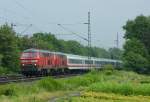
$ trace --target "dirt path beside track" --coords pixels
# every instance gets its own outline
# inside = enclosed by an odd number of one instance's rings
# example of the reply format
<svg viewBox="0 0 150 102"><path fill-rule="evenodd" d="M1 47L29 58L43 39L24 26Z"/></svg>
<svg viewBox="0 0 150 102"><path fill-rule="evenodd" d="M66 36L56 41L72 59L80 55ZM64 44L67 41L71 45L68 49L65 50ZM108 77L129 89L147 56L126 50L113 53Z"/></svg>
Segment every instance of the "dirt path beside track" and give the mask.
<svg viewBox="0 0 150 102"><path fill-rule="evenodd" d="M70 93L69 93L59 97L55 97L51 98L48 102L58 102L56 101L61 100L65 99L66 100L67 99L68 100L72 97L79 97L81 95L80 92L72 92Z"/></svg>

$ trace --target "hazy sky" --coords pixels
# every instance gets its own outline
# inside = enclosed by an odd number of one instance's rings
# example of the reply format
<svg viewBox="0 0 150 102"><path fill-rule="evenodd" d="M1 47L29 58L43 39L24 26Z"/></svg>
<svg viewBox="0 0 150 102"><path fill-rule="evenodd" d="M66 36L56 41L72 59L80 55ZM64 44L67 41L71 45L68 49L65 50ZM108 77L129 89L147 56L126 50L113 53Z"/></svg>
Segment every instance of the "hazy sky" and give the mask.
<svg viewBox="0 0 150 102"><path fill-rule="evenodd" d="M115 46L115 42L117 31L119 34L120 43L119 47L122 47L124 41L123 38L124 32L122 28L125 24L128 19L133 19L137 16L141 14L145 15L149 15L150 11L150 0L0 0L0 23L1 25L5 23L6 21L9 23L14 23L18 26L14 27L16 31L16 32L20 33L23 32L23 34L31 34L34 32L39 32L41 31L46 32L50 32L56 34L57 37L60 38L68 40L69 39L76 40L82 43L82 44L86 44L87 42L74 35L58 35L61 34L70 34L69 29L70 30L79 34L84 37L87 37L87 25L82 24L86 22L87 22L87 13L90 9L91 15L91 23L92 41L92 45L105 48L113 47ZM56 24L64 24L63 26L69 30L64 30ZM32 27L29 27L30 24L33 24Z"/></svg>

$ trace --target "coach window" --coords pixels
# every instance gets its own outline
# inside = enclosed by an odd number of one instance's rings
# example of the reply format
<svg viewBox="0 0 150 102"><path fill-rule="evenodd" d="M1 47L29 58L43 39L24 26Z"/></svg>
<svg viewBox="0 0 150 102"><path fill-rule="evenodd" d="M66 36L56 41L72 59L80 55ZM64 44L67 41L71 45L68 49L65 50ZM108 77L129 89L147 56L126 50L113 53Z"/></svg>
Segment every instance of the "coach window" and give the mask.
<svg viewBox="0 0 150 102"><path fill-rule="evenodd" d="M88 60L85 60L85 64L89 64Z"/></svg>
<svg viewBox="0 0 150 102"><path fill-rule="evenodd" d="M94 62L97 64L101 64L101 62L99 61Z"/></svg>
<svg viewBox="0 0 150 102"><path fill-rule="evenodd" d="M69 59L69 63L78 64L82 64L82 60L74 59Z"/></svg>
<svg viewBox="0 0 150 102"><path fill-rule="evenodd" d="M103 61L100 63L103 65L106 63Z"/></svg>
<svg viewBox="0 0 150 102"><path fill-rule="evenodd" d="M74 63L74 60L73 59L69 59L69 63Z"/></svg>
<svg viewBox="0 0 150 102"><path fill-rule="evenodd" d="M93 64L93 61L91 60L85 60L85 64Z"/></svg>
<svg viewBox="0 0 150 102"><path fill-rule="evenodd" d="M114 65L114 62L111 62L112 65Z"/></svg>

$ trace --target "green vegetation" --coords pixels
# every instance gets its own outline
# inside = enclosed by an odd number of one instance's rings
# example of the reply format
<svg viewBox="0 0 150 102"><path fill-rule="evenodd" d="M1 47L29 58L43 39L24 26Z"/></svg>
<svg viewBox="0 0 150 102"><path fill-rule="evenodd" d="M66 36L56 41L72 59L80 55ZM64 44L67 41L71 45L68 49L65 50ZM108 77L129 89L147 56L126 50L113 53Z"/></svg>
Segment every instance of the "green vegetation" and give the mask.
<svg viewBox="0 0 150 102"><path fill-rule="evenodd" d="M112 101L119 102L150 102L150 76L140 75L133 72L119 71L115 70L111 65L106 65L108 66L104 66L104 70L100 71L93 71L89 73L82 76L73 77L61 79L53 79L49 77L33 83L26 84L22 83L5 85L0 85L0 96L1 102L45 102L54 97L58 97L57 101L64 102L70 101L77 102L100 102L98 101L108 102ZM81 44L76 41L71 40L67 41L57 39L53 34L49 33L36 33L31 36L26 35L21 37L16 35L18 34L9 26L6 24L0 27L0 74L15 73L19 71L19 57L21 52L26 49L31 48L36 48L67 53L69 53L87 56L88 54L88 47ZM91 48L91 56L95 57L99 57L115 59L123 59L124 63L126 69L141 73L145 73L149 74L150 72L150 27L150 17L146 17L142 15L135 18L135 20L129 20L123 28L125 31L125 36L126 42L124 46L124 52L116 48L110 48L108 51L102 48L94 47ZM77 97L63 97L68 94L73 92L78 92L82 94Z"/></svg>
<svg viewBox="0 0 150 102"><path fill-rule="evenodd" d="M150 90L150 84L139 84L123 83L117 83L113 82L115 83L112 82L110 85L110 82L105 82L103 83L97 83L90 86L89 89L91 91L102 92L113 93L125 95L145 95L149 96L150 95L150 91L147 90Z"/></svg>
<svg viewBox="0 0 150 102"><path fill-rule="evenodd" d="M73 97L68 100L69 99L65 98L57 101L60 102L150 102L150 97L148 96L125 96L117 94L108 93L94 92L85 92L83 93L82 93L80 97Z"/></svg>
<svg viewBox="0 0 150 102"><path fill-rule="evenodd" d="M150 18L149 16L147 17L142 15L137 17L136 16L135 20L131 20L127 21L126 25L123 27L125 31L125 36L126 42L124 46L124 52L123 57L125 64L126 67L131 70L142 73L150 73L150 39Z"/></svg>
<svg viewBox="0 0 150 102"><path fill-rule="evenodd" d="M110 65L109 68L101 71L93 71L84 75L80 76L58 79L54 79L50 77L48 77L39 81L37 81L33 83L26 84L22 83L5 85L1 85L0 88L0 96L1 102L5 102L6 100L10 102L17 102L15 101L22 102L46 102L52 98L53 100L53 97L58 97L58 102L71 101L75 102L77 101L81 102L86 101L94 102L97 101L104 101L108 102L117 100L122 102L140 102L140 100L142 100L148 102L150 98L150 77L148 76L140 75L133 72L120 71L114 70L111 69ZM81 95L77 97L66 97L66 95L74 92L79 92Z"/></svg>
<svg viewBox="0 0 150 102"><path fill-rule="evenodd" d="M18 68L19 62L19 60L15 60L19 57L19 54L17 44L17 39L16 34L8 25L4 25L0 27L0 64L2 67L0 68L11 68L11 71L17 71L19 67Z"/></svg>

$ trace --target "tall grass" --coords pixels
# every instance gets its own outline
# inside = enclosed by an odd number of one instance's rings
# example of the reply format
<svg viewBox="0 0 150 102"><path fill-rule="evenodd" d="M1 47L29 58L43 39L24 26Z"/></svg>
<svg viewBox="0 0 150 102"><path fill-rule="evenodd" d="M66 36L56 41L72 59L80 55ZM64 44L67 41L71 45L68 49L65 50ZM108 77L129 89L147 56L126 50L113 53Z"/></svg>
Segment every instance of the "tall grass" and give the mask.
<svg viewBox="0 0 150 102"><path fill-rule="evenodd" d="M111 69L100 71L93 71L84 75L80 76L73 77L67 78L58 79L54 79L50 77L45 78L36 82L27 84L27 83L12 84L6 85L0 85L0 98L1 96L12 97L22 97L26 95L39 94L42 92L47 92L64 91L64 92L68 90L69 91L80 91L82 88L82 91L104 92L107 93L114 93L124 95L150 95L150 77L142 75L139 75L135 73L131 72L119 71L113 70L110 68Z"/></svg>
<svg viewBox="0 0 150 102"><path fill-rule="evenodd" d="M114 93L125 95L150 95L150 84L140 84L124 83L111 83L105 82L107 83L103 82L105 83L95 83L90 86L88 90L89 91L103 92Z"/></svg>
<svg viewBox="0 0 150 102"><path fill-rule="evenodd" d="M60 90L64 89L64 86L57 80L55 80L50 77L46 78L43 80L38 81L37 84L38 87L41 88L45 89L49 91L53 91Z"/></svg>
<svg viewBox="0 0 150 102"><path fill-rule="evenodd" d="M6 86L1 86L0 89L0 95L10 96L14 96L17 95L17 90L15 85L8 85Z"/></svg>
<svg viewBox="0 0 150 102"><path fill-rule="evenodd" d="M73 97L69 99L67 98L58 100L58 102L150 102L150 96L127 96L116 94L109 93L97 92L83 92L80 97Z"/></svg>
<svg viewBox="0 0 150 102"><path fill-rule="evenodd" d="M9 69L1 66L0 67L0 75L4 75L7 74L12 73L12 72L8 70Z"/></svg>
<svg viewBox="0 0 150 102"><path fill-rule="evenodd" d="M16 96L25 95L31 93L37 93L41 91L41 88L40 87L36 87L38 86L34 84L32 85L26 85L23 83L19 84L14 84L4 85L0 85L0 96L4 95L5 96Z"/></svg>

